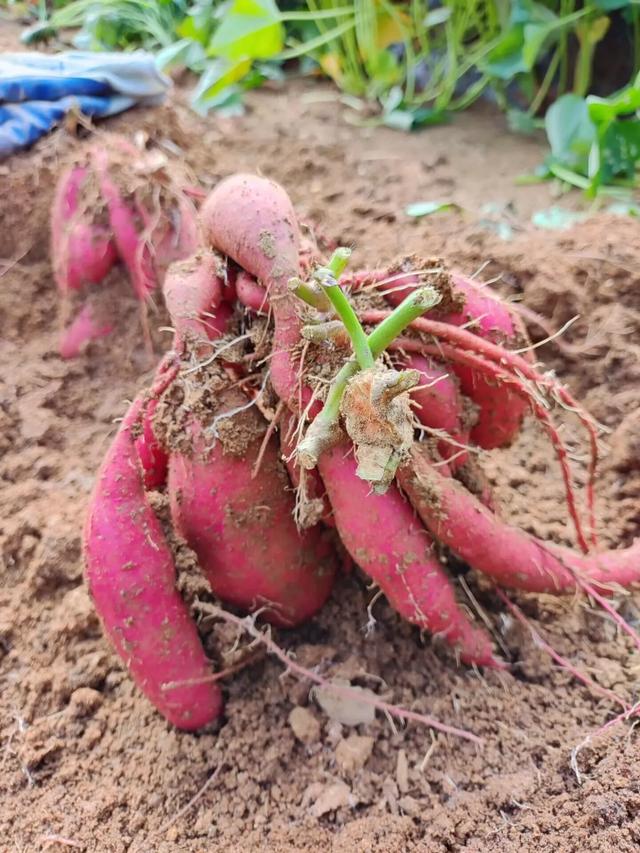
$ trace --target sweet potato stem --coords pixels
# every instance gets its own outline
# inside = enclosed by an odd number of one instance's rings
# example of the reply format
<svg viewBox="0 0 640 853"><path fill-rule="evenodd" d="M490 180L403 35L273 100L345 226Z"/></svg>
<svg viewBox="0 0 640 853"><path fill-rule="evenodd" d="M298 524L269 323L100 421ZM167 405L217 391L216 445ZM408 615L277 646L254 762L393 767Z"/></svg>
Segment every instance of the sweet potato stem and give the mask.
<svg viewBox="0 0 640 853"><path fill-rule="evenodd" d="M350 360L344 364L332 382L322 410L315 418L298 448L298 457L303 468L314 468L321 452L337 439L336 430L342 397L349 381L359 370L374 366L375 361L412 322L441 301L441 295L432 286L424 286L414 291L381 321L368 337L365 333L346 296L337 285L324 286L351 339L357 356L355 333L361 347L359 336L362 331L368 355L368 359L360 358ZM331 272L331 264L340 250L336 251L328 268ZM336 299L336 292L341 295Z"/></svg>
<svg viewBox="0 0 640 853"><path fill-rule="evenodd" d="M340 287L338 279L347 265L351 252L348 248L339 247L333 254L327 266L318 268L312 276L322 287L338 316L342 322L351 340L358 365L362 370L374 367L374 358L369 347L366 334L354 310L347 297Z"/></svg>

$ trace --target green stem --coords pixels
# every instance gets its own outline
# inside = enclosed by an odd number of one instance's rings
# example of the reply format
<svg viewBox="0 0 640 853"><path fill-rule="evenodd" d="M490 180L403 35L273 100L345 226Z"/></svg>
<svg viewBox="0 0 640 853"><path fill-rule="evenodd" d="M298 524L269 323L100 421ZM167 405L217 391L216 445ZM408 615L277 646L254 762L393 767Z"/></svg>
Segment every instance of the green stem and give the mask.
<svg viewBox="0 0 640 853"><path fill-rule="evenodd" d="M374 366L374 358L369 347L366 334L353 308L342 290L336 285L326 287L326 292L336 312L343 323L352 343L355 355L360 368L367 369Z"/></svg>
<svg viewBox="0 0 640 853"><path fill-rule="evenodd" d="M534 117L542 105L547 94L559 65L561 57L560 49L558 46L550 62L546 72L538 90L532 101L528 111L528 115Z"/></svg>
<svg viewBox="0 0 640 853"><path fill-rule="evenodd" d="M355 360L351 360L345 363L333 380L322 410L317 417L328 423L332 423L338 420L340 405L343 395L349 381L358 371L358 364Z"/></svg>
<svg viewBox="0 0 640 853"><path fill-rule="evenodd" d="M288 283L289 288L293 294L312 307L323 313L331 310L331 304L324 291L317 288L312 284L305 282L298 278L291 278Z"/></svg>
<svg viewBox="0 0 640 853"><path fill-rule="evenodd" d="M320 268L314 273L314 277L323 287L326 294L343 324L351 340L356 358L361 369L367 369L374 366L374 359L369 348L366 334L351 304L338 284L338 280L345 268L351 253L349 249L341 247L334 252L327 266Z"/></svg>
<svg viewBox="0 0 640 853"><path fill-rule="evenodd" d="M378 358L398 336L416 319L439 303L442 297L437 290L428 284L410 293L372 332L367 340L374 358Z"/></svg>
<svg viewBox="0 0 640 853"><path fill-rule="evenodd" d="M350 360L344 364L332 382L322 410L313 421L298 449L298 457L303 467L313 469L322 451L331 445L335 432L331 429L336 426L339 418L341 401L350 379L357 373L361 366L356 360ZM394 340L416 319L439 303L442 297L435 288L426 285L413 292L382 321L365 340L373 366L373 360L379 357Z"/></svg>

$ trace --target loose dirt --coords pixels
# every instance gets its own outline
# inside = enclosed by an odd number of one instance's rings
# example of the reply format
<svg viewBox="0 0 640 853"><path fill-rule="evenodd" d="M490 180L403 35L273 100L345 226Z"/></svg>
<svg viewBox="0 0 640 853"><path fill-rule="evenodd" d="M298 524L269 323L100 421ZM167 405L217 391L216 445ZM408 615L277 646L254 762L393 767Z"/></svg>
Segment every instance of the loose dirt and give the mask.
<svg viewBox="0 0 640 853"><path fill-rule="evenodd" d="M149 381L153 366L142 345L139 314L121 269L111 274L118 331L71 363L57 355L58 307L48 256L48 208L65 156L86 144L62 130L0 166L0 360L0 553L2 557L0 596L0 847L13 851L274 851L428 851L614 851L622 853L640 848L640 757L630 724L620 724L593 738L571 766L572 750L615 712L553 663L513 619L487 585L466 576L511 657L510 672L481 674L457 666L436 644L401 622L382 600L374 604L375 631L364 633L371 593L357 572L341 579L324 611L303 628L278 635L300 663L374 689L393 701L474 731L485 740L482 748L417 727L396 728L380 715L372 724L347 727L331 721L309 697L309 687L281 674L280 664L264 657L226 683L226 718L218 730L186 735L169 728L138 692L104 639L82 580L80 526L95 474L128 400ZM479 108L449 126L411 137L349 125L332 89L296 83L286 89L255 93L244 120L198 119L176 97L164 108L129 113L108 123L110 130L141 135L185 161L206 189L236 170L259 171L285 184L304 220L355 250L353 268L388 262L401 253L437 254L463 271L496 280L501 292L544 316L556 329L577 313L581 317L562 338L579 349L572 356L547 343L537 352L609 430L598 497L601 541L608 546L629 544L640 532L640 461L637 420L640 397L640 239L634 220L602 216L563 232L538 232L526 225L533 210L550 204L549 188L517 188L513 178L540 162L542 145L505 134L503 117ZM571 543L558 468L541 430L530 420L512 449L483 455L481 461L504 517L541 536ZM586 602L519 596L518 600L532 623L556 649L600 683L634 698L639 670L638 654L607 617ZM484 203L511 204L517 234L507 243L482 224ZM410 201L455 200L464 210L411 220L402 211ZM171 344L161 307L151 316L157 354ZM625 617L638 624L640 597L630 595L621 605Z"/></svg>

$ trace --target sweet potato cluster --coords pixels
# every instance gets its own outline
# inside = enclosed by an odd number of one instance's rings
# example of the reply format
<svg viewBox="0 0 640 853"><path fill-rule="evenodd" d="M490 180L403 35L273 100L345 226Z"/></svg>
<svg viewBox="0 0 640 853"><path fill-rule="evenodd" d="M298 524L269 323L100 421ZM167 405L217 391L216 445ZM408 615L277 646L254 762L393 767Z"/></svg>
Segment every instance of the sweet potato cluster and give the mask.
<svg viewBox="0 0 640 853"><path fill-rule="evenodd" d="M470 279L448 273L436 259L405 258L389 269L349 274L344 270L348 253L337 251L325 267L303 239L293 207L283 188L261 177L237 174L217 185L200 210L201 248L188 260L171 265L162 288L175 333L173 349L160 363L153 386L135 398L99 471L83 537L87 580L105 629L139 686L167 719L181 728L197 729L221 713L222 699L194 622L177 588L173 551L148 497L151 491L166 488L173 530L191 546L215 597L281 627L299 624L317 612L329 595L343 551L376 583L401 617L446 641L465 663L500 667L489 635L458 601L441 557L442 546L501 586L537 592L564 593L587 589L606 594L613 584L628 586L640 577L640 543L621 551L597 552L592 511L585 525L575 497L566 451L552 417L555 402L576 411L588 431L595 460L596 428L561 384L537 370L525 352L526 336L512 308ZM471 469L470 448L498 448L513 441L528 410L541 420L557 452L581 552L543 542L501 520L493 511L487 489ZM94 233L93 244L109 247L111 237Z"/></svg>

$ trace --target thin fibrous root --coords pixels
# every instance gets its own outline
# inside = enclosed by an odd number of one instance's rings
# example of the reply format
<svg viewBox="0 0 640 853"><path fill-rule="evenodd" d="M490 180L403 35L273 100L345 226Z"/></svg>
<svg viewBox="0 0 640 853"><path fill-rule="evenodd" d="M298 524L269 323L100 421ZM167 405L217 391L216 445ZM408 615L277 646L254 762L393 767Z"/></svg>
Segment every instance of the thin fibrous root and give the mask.
<svg viewBox="0 0 640 853"><path fill-rule="evenodd" d="M452 345L456 351L464 350L478 354L489 361L495 362L507 373L517 377L517 372L544 391L579 419L589 436L590 452L590 461L588 471L587 496L591 544L596 547L595 500L595 478L598 459L598 432L594 420L580 405L565 387L552 376L542 374L524 358L502 347L463 329L427 318L422 317L413 321L411 326L415 331L433 336L439 341L444 341ZM366 323L379 323L389 316L390 311L370 310L362 313L361 320Z"/></svg>
<svg viewBox="0 0 640 853"><path fill-rule="evenodd" d="M385 702L348 685L335 684L294 661L292 657L277 645L268 632L262 631L256 624L255 618L257 614L243 618L235 615L211 603L196 601L194 605L196 609L208 616L214 616L234 625L248 633L256 642L264 645L269 653L278 658L284 665L286 669L302 679L308 680L331 691L368 704L392 718L416 722L437 730L481 745L483 742L481 738L469 731L443 723L432 717Z"/></svg>
<svg viewBox="0 0 640 853"><path fill-rule="evenodd" d="M583 673L567 659L560 655L540 634L518 606L508 597L504 591L497 589L497 594L513 615L524 627L528 629L535 643L547 653L557 663L577 680L581 682L590 690L620 705L626 713L630 707L629 703L616 693L596 683L587 675Z"/></svg>
<svg viewBox="0 0 640 853"><path fill-rule="evenodd" d="M587 486L587 505L589 516L590 538L592 546L597 546L595 515L595 481L598 462L598 430L596 422L574 397L554 376L547 374L543 375L525 359L519 355L463 329L425 317L420 317L411 324L416 331L435 336L439 340L445 340L455 346L478 353L514 374L518 372L545 392L565 409L577 417L589 436L589 447L590 455ZM378 315L372 322L380 322L389 313L384 311L370 311L367 315Z"/></svg>
<svg viewBox="0 0 640 853"><path fill-rule="evenodd" d="M443 357L448 360L467 365L504 384L510 384L528 400L535 415L543 425L556 452L562 473L568 509L575 529L579 545L584 552L588 552L589 548L577 510L571 471L569 466L567 450L555 424L549 413L523 378L507 371L503 367L476 354L447 344L428 345L414 339L398 338L390 347L408 351L413 351Z"/></svg>

